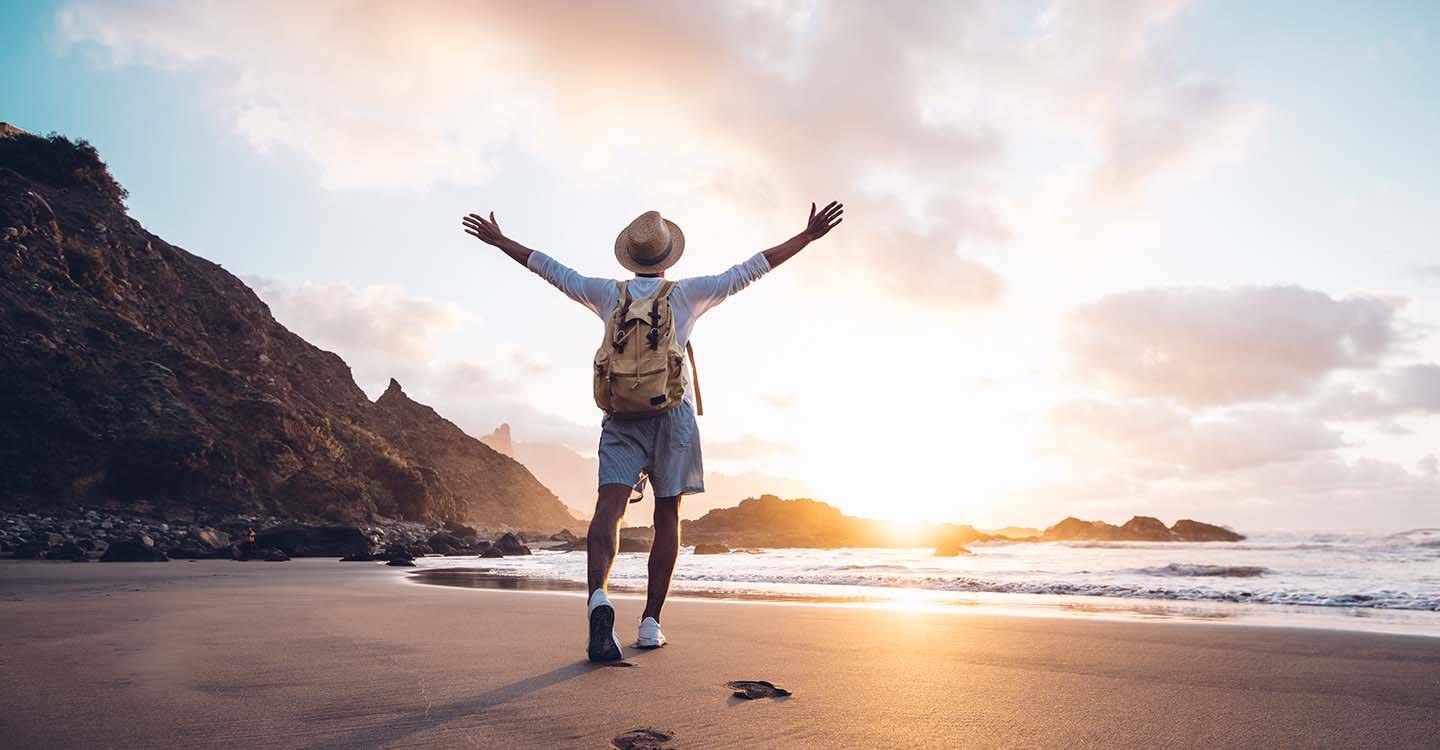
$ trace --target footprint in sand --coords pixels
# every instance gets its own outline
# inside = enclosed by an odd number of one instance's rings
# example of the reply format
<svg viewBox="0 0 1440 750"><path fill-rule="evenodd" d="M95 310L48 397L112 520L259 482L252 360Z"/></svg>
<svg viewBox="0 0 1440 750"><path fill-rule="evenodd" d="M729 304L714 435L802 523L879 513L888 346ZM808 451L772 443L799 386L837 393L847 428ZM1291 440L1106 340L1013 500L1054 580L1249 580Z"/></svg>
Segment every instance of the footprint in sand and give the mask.
<svg viewBox="0 0 1440 750"><path fill-rule="evenodd" d="M726 687L732 688L734 697L749 700L765 698L778 698L791 696L791 692L766 681L739 680L726 683Z"/></svg>
<svg viewBox="0 0 1440 750"><path fill-rule="evenodd" d="M610 741L610 747L616 750L671 750L668 744L674 735L647 727L646 727L629 730L617 736Z"/></svg>

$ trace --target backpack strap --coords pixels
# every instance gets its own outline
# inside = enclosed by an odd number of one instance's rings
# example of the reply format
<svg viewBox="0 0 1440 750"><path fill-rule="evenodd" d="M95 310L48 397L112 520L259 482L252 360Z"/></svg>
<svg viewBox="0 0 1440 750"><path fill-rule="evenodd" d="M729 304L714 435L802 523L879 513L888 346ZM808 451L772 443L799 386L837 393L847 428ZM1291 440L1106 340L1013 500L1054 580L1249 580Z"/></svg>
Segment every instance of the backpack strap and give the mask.
<svg viewBox="0 0 1440 750"><path fill-rule="evenodd" d="M619 297L616 308L612 313L613 321L614 337L611 342L612 348L617 352L623 352L627 336L630 331L625 325L628 309L632 301L628 287L628 282L617 280L616 284Z"/></svg>
<svg viewBox="0 0 1440 750"><path fill-rule="evenodd" d="M668 296L675 285L674 281L667 280L662 282L652 299L649 322L650 326L647 341L651 350L657 349L659 341L660 311L660 302L664 301L667 306L669 305ZM673 311L670 318L673 325Z"/></svg>
<svg viewBox="0 0 1440 750"><path fill-rule="evenodd" d="M696 398L696 416L703 415L703 403L698 376L698 370L695 361L695 357L693 347L689 341L686 342L686 349L690 360L692 375L692 379L695 390Z"/></svg>
<svg viewBox="0 0 1440 750"><path fill-rule="evenodd" d="M696 400L696 416L703 415L703 403L698 376L698 370L692 344L687 340L686 351L690 361L693 386L695 390ZM676 282L672 280L666 280L661 284L656 293L655 299L667 299L670 294L676 286Z"/></svg>

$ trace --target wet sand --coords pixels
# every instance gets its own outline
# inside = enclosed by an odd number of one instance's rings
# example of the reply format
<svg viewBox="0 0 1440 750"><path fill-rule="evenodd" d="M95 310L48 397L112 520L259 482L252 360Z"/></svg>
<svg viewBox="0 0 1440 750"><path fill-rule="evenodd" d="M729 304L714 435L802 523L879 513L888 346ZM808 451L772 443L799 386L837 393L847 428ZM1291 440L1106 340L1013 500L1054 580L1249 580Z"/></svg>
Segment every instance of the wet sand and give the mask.
<svg viewBox="0 0 1440 750"><path fill-rule="evenodd" d="M627 651L631 668L596 668L583 661L583 596L576 593L522 592L420 585L407 581L407 569L325 560L119 564L0 561L0 736L7 747L201 747L231 745L277 748L602 748L625 731L648 726L672 734L671 747L1432 747L1440 725L1440 638L1199 623L1112 622L854 608L824 605L682 600L668 604L663 622L672 645L658 651ZM741 700L727 682L765 679L793 692L789 698ZM641 601L617 597L622 639L631 639Z"/></svg>

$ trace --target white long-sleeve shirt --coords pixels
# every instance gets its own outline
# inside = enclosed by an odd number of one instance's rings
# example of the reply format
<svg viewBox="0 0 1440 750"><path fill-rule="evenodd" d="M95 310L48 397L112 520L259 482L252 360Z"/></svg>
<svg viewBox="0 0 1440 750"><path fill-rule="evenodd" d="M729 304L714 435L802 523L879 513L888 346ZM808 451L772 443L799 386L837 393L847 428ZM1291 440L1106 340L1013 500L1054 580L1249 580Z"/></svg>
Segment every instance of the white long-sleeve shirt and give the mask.
<svg viewBox="0 0 1440 750"><path fill-rule="evenodd" d="M695 321L705 312L760 278L772 269L762 251L719 274L688 278L677 281L670 295L677 344L683 348L689 340ZM594 312L602 321L606 322L619 302L619 293L616 280L584 276L544 253L533 251L529 258L527 267L575 301ZM628 281L632 299L646 299L656 293L664 278L636 276ZM694 406L693 373L688 373L684 401Z"/></svg>

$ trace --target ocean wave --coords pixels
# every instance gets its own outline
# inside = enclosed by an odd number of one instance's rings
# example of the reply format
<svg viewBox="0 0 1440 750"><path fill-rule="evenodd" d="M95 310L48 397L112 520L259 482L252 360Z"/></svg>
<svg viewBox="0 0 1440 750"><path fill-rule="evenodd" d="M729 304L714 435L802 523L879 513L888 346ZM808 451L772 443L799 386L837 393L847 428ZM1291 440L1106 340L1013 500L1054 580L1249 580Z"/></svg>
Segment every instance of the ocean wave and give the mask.
<svg viewBox="0 0 1440 750"><path fill-rule="evenodd" d="M1246 603L1325 607L1430 611L1440 612L1440 598L1390 590L1330 593L1286 590L1226 590L1200 586L1171 586L1035 580L1027 581L999 581L965 577L923 577L844 574L838 572L818 575L748 574L728 575L722 579L695 573L682 573L675 577L690 584L712 583L789 585L798 584L890 588L910 588L950 592L1086 596L1183 601Z"/></svg>
<svg viewBox="0 0 1440 750"><path fill-rule="evenodd" d="M1381 540L1384 544L1395 546L1414 546L1428 548L1440 548L1440 528L1420 528L1388 535Z"/></svg>
<svg viewBox="0 0 1440 750"><path fill-rule="evenodd" d="M1170 563L1164 566L1137 569L1130 572L1146 575L1184 577L1229 577L1246 578L1259 577L1272 571L1262 566L1241 566L1227 565Z"/></svg>

